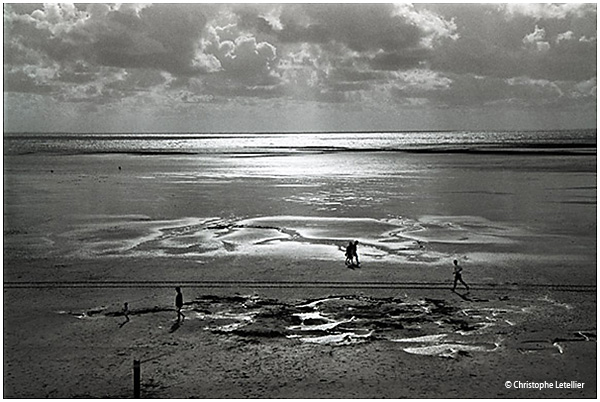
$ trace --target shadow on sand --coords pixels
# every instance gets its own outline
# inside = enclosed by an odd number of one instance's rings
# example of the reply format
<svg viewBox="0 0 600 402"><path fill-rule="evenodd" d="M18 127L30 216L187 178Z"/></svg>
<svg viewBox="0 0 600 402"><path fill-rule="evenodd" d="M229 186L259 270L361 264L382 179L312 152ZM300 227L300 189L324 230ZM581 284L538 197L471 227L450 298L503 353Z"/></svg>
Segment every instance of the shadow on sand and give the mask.
<svg viewBox="0 0 600 402"><path fill-rule="evenodd" d="M460 293L455 290L451 291L462 299L466 301L475 302L487 302L490 300L486 299L482 299L471 295L470 291L468 291L464 293Z"/></svg>
<svg viewBox="0 0 600 402"><path fill-rule="evenodd" d="M169 331L169 333L172 333L176 331L180 328L182 324L182 320L176 320L172 325Z"/></svg>

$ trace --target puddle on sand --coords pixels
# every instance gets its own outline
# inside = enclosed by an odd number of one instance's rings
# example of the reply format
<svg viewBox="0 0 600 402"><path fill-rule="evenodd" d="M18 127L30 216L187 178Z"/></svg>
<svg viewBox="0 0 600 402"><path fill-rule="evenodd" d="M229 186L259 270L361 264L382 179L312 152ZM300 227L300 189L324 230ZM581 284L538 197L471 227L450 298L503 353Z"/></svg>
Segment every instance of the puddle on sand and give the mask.
<svg viewBox="0 0 600 402"><path fill-rule="evenodd" d="M500 346L497 344L488 344L474 345L468 344L446 343L424 346L410 347L402 349L406 352L411 354L424 355L455 358L455 357L462 352L487 352L494 351Z"/></svg>
<svg viewBox="0 0 600 402"><path fill-rule="evenodd" d="M498 300L490 307L489 301L471 302L466 309L463 303L455 303L451 300L427 298L393 297L381 298L352 295L338 295L312 300L299 300L288 302L254 295L245 296L237 295L231 296L201 295L185 305L186 324L190 320L195 323L190 327L202 331L208 331L218 336L237 337L255 342L270 339L291 342L344 347L371 342L388 342L397 346L407 353L415 355L450 358L497 351L512 348L521 353L567 353L572 342L596 342L596 329L580 329L562 333L559 329L548 330L544 338L527 339L521 326L533 316L554 314L566 309L560 302L549 303L547 298ZM76 312L61 311L56 313L69 315L86 320L108 318L115 319L115 324L120 324L124 313L116 306L102 307ZM129 317L132 322L136 316L173 311L172 307L152 307L134 306L130 304ZM508 344L503 336L519 333L522 340Z"/></svg>
<svg viewBox="0 0 600 402"><path fill-rule="evenodd" d="M312 337L300 337L299 340L305 343L310 343L324 345L334 345L338 346L347 345L351 345L355 344L362 343L369 341L374 331L372 331L366 334L360 334L349 332L340 334L336 334Z"/></svg>
<svg viewBox="0 0 600 402"><path fill-rule="evenodd" d="M448 336L448 334L437 334L435 335L428 335L417 337L411 338L395 339L391 339L389 340L393 342L406 343L435 343L440 341Z"/></svg>
<svg viewBox="0 0 600 402"><path fill-rule="evenodd" d="M292 258L304 258L307 254L319 259L338 260L343 259L344 249L349 240L359 240L362 261L420 262L429 263L449 258L447 253L435 250L439 245L508 244L516 242L516 237L525 235L522 230L502 223L494 222L478 217L451 217L395 218L384 219L292 216L272 216L252 218L185 218L169 221L157 221L128 216L104 218L92 215L87 223L81 222L73 230L54 236L67 253L81 257L114 256L160 256L215 257L229 255L277 255Z"/></svg>

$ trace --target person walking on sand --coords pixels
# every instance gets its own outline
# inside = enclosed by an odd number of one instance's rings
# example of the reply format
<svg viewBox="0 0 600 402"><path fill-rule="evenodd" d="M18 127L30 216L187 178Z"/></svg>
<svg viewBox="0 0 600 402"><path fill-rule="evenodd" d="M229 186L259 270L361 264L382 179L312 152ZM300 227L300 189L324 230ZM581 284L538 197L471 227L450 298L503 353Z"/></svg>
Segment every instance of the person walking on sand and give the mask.
<svg viewBox="0 0 600 402"><path fill-rule="evenodd" d="M357 252L358 240L355 240L351 250L352 253L350 258L352 263L352 259L355 258L356 260L356 266L359 266L360 264Z"/></svg>
<svg viewBox="0 0 600 402"><path fill-rule="evenodd" d="M129 316L129 311L128 304L129 303L125 302L122 310L122 314L123 314L126 320L119 325L120 328L130 321Z"/></svg>
<svg viewBox="0 0 600 402"><path fill-rule="evenodd" d="M353 251L354 245L352 241L349 241L349 242L346 248L345 255L346 257L345 264L348 266L352 265Z"/></svg>
<svg viewBox="0 0 600 402"><path fill-rule="evenodd" d="M177 311L178 316L177 317L178 322L185 318L184 314L180 311L183 306L183 295L182 295L180 287L176 287L175 289L177 293L175 300L175 303Z"/></svg>
<svg viewBox="0 0 600 402"><path fill-rule="evenodd" d="M465 287L468 293L469 287L464 281L462 278L462 272L463 268L459 265L457 260L453 260L454 266L454 285L452 290L455 291L456 289L457 283L460 281Z"/></svg>

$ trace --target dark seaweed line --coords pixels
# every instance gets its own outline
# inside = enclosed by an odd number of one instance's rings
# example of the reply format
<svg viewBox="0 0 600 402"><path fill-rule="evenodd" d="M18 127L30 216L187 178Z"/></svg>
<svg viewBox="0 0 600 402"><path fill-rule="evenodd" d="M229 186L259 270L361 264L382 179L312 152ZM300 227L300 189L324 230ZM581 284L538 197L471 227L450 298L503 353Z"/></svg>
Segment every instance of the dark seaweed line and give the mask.
<svg viewBox="0 0 600 402"><path fill-rule="evenodd" d="M81 149L77 150L71 149L61 149L57 150L45 149L18 151L5 150L4 156L44 154L69 156L78 155L120 155L143 156L183 156L202 155L240 157L254 157L291 156L304 154L333 153L395 153L422 154L465 154L516 155L530 156L534 155L545 156L588 156L597 154L597 148L595 144L567 144L539 146L522 145L518 147L494 146L466 146L458 144L449 146L440 145L436 146L393 147L373 148L369 147L359 148L315 146L296 147L290 146L275 146L225 150L221 149L215 150L211 149L207 150L201 149L177 150L162 149L152 150L128 149L102 150Z"/></svg>
<svg viewBox="0 0 600 402"><path fill-rule="evenodd" d="M4 283L4 289L27 288L161 288L177 286L182 286L202 288L232 288L236 287L249 288L341 288L345 289L358 288L389 289L449 289L449 283L423 282L334 282L268 281L108 281L104 282L98 281L67 281L63 282L55 281L16 281ZM477 290L510 290L533 289L549 289L568 292L596 292L596 285L567 285L545 284L513 284L473 284L470 289Z"/></svg>

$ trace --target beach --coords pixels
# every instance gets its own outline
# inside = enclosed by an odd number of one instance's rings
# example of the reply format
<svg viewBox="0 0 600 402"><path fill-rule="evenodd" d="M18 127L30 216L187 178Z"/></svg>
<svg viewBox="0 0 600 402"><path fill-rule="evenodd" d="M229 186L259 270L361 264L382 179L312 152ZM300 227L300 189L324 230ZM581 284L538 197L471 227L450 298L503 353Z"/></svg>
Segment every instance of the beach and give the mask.
<svg viewBox="0 0 600 402"><path fill-rule="evenodd" d="M4 156L4 396L11 398L116 398L133 396L133 360L141 361L141 397L167 398L597 398L596 189L596 155L572 153L440 152L285 152L281 153L209 154L12 154ZM356 238L361 267L349 268L344 265L344 245ZM460 262L469 292L460 286L453 292L452 260ZM174 305L176 285L182 287L185 319L178 324ZM584 386L566 388L558 385L575 381ZM121 311L127 301L129 322ZM545 381L555 386L538 389Z"/></svg>

